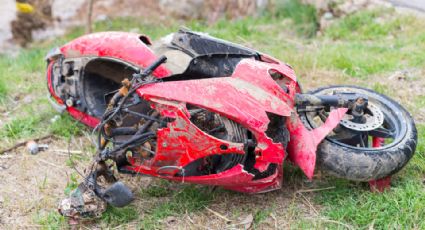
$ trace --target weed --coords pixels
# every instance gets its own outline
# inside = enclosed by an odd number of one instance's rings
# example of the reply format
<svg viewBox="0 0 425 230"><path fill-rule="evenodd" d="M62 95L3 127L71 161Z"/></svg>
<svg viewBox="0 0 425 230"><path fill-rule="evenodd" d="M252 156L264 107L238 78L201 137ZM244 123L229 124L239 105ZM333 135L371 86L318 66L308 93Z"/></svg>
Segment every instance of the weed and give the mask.
<svg viewBox="0 0 425 230"><path fill-rule="evenodd" d="M425 96L419 96L415 99L415 103L418 108L422 108L425 107Z"/></svg>
<svg viewBox="0 0 425 230"><path fill-rule="evenodd" d="M39 213L35 216L34 221L38 224L42 226L41 229L62 229L66 228L66 223L65 218L56 211L50 211L52 212L44 213Z"/></svg>
<svg viewBox="0 0 425 230"><path fill-rule="evenodd" d="M275 16L283 18L290 18L293 22L296 29L299 34L307 37L311 37L315 36L319 26L318 22L316 9L313 5L309 5L301 3L301 1L297 0L287 0L278 2L277 8L275 12Z"/></svg>
<svg viewBox="0 0 425 230"><path fill-rule="evenodd" d="M49 128L52 134L67 138L67 139L71 137L81 135L83 131L84 129L85 131L85 126L71 117L70 115L66 114L62 114L58 119L51 123Z"/></svg>
<svg viewBox="0 0 425 230"><path fill-rule="evenodd" d="M0 130L0 137L3 138L12 138L16 139L33 134L36 132L36 124L41 121L40 117L35 116L33 117L15 119L10 122L6 124L2 130Z"/></svg>
<svg viewBox="0 0 425 230"><path fill-rule="evenodd" d="M422 188L422 182L418 181L411 180L398 182L393 186L391 191L380 194L376 194L358 189L351 188L346 185L339 186L333 191L322 192L320 196L320 203L325 204L327 207L323 213L331 219L345 222L360 228L365 228L372 224L377 228L381 229L396 228L421 228L425 227L425 222L422 217L425 215L425 210L423 207L425 200L425 193Z"/></svg>
<svg viewBox="0 0 425 230"><path fill-rule="evenodd" d="M387 86L380 83L374 83L373 87L371 88L375 91L381 94L388 95L388 88Z"/></svg>
<svg viewBox="0 0 425 230"><path fill-rule="evenodd" d="M165 197L171 194L171 192L168 188L169 182L165 180L161 180L159 184L160 185L151 185L141 191L141 196L156 197Z"/></svg>
<svg viewBox="0 0 425 230"><path fill-rule="evenodd" d="M89 160L89 158L87 156L78 154L70 154L70 155L66 160L66 165L71 168L74 168L78 163L79 162Z"/></svg>
<svg viewBox="0 0 425 230"><path fill-rule="evenodd" d="M373 11L361 11L357 13L347 16L326 30L326 36L333 39L343 39L356 40L375 39L380 38L399 33L401 29L401 25L406 21L401 18L382 18L382 16L389 16L391 12L388 12L380 10L375 10Z"/></svg>
<svg viewBox="0 0 425 230"><path fill-rule="evenodd" d="M48 179L46 175L45 175L41 184L38 186L39 190L43 191L45 189L48 182Z"/></svg>
<svg viewBox="0 0 425 230"><path fill-rule="evenodd" d="M68 181L66 186L64 190L64 194L68 196L71 192L77 188L79 184L78 181L78 174L76 172L72 172L74 173L71 173Z"/></svg>
<svg viewBox="0 0 425 230"><path fill-rule="evenodd" d="M7 94L7 90L5 82L1 79L0 80L0 101L4 100L4 99Z"/></svg>
<svg viewBox="0 0 425 230"><path fill-rule="evenodd" d="M168 216L175 215L183 214L187 212L191 212L199 210L203 208L209 204L212 199L212 194L207 191L206 192L206 188L200 188L192 185L188 185L183 187L180 191L178 191L170 198L169 202L164 202L160 204L156 207L150 211L149 215L146 216L140 224L142 229L157 229L159 224L159 220L160 220Z"/></svg>
<svg viewBox="0 0 425 230"><path fill-rule="evenodd" d="M107 210L103 213L101 217L102 221L106 223L108 227L111 227L126 223L127 223L138 218L139 214L137 210L132 206L128 206L121 208L111 207L113 206L108 205Z"/></svg>
<svg viewBox="0 0 425 230"><path fill-rule="evenodd" d="M259 224L265 220L266 220L266 218L270 215L271 211L270 209L260 209L262 210L257 210L254 216L254 220L253 221L255 226Z"/></svg>

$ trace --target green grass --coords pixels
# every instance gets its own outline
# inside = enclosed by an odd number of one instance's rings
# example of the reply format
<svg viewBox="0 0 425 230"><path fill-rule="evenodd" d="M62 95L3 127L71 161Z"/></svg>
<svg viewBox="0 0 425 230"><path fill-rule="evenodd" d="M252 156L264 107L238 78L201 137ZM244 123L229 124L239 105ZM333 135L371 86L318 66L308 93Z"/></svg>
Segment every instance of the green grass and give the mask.
<svg viewBox="0 0 425 230"><path fill-rule="evenodd" d="M25 92L30 92L35 89L40 89L41 84L37 84L40 79L38 75L45 71L46 64L44 60L44 57L46 53L46 47L43 47L40 43L40 47L35 47L27 50L23 50L15 57L4 56L0 56L0 76L2 76L2 81L7 82L7 89L18 89ZM35 85L38 88L34 88ZM13 90L8 90L11 92Z"/></svg>
<svg viewBox="0 0 425 230"><path fill-rule="evenodd" d="M43 103L44 99L40 100L37 99L34 105L22 106L21 111L17 116L17 117L4 124L4 126L0 131L0 140L11 142L24 139L33 139L44 135L51 134L68 139L74 136L81 135L83 131L87 129L84 125L76 121L66 114L60 115L58 119L54 117L58 115L50 108L42 112L35 112L38 106L42 105L47 106Z"/></svg>
<svg viewBox="0 0 425 230"><path fill-rule="evenodd" d="M338 69L351 76L364 77L375 74L411 67L422 66L425 60L423 53L425 49L425 43L422 42L425 36L425 31L421 29L424 25L418 20L408 16L394 17L394 13L390 10L376 10L372 11L362 11L349 16L334 24L324 32L323 38L327 46L325 46L319 51L323 61L318 64L325 68Z"/></svg>
<svg viewBox="0 0 425 230"><path fill-rule="evenodd" d="M138 212L134 206L130 205L122 208L117 208L110 206L108 206L106 211L102 214L101 220L109 227L112 227L128 223L132 221L137 219L139 217L139 213Z"/></svg>
<svg viewBox="0 0 425 230"><path fill-rule="evenodd" d="M366 78L370 75L403 68L405 64L400 62L400 50L388 46L384 46L378 43L376 44L369 44L356 41L346 42L336 43L332 45L326 42L327 46L323 45L318 51L319 62L318 65L323 68L340 70L345 74L352 76L363 78Z"/></svg>
<svg viewBox="0 0 425 230"><path fill-rule="evenodd" d="M41 226L41 229L46 230L60 229L64 229L68 227L67 226L66 219L55 210L46 213L46 212L38 212L34 219L34 222Z"/></svg>
<svg viewBox="0 0 425 230"><path fill-rule="evenodd" d="M253 221L254 226L257 226L264 221L265 221L265 220L271 213L271 209L259 209L261 210L257 210L255 213Z"/></svg>
<svg viewBox="0 0 425 230"><path fill-rule="evenodd" d="M421 96L420 96L414 99L415 100L415 104L420 108L421 108L425 107L425 95Z"/></svg>
<svg viewBox="0 0 425 230"><path fill-rule="evenodd" d="M148 187L147 188L142 190L140 194L140 196L153 197L159 198L161 197L165 197L171 194L171 190L168 189L170 182L169 182L165 180L161 180L160 183L156 184L152 184Z"/></svg>
<svg viewBox="0 0 425 230"><path fill-rule="evenodd" d="M328 186L335 186L335 189L324 191L316 196L316 201L325 207L322 214L328 218L339 222L346 223L360 229L366 229L372 226L375 229L424 229L425 227L425 191L424 187L425 163L425 126L420 124L419 129L418 147L415 155L404 170L394 177L392 183L391 190L383 193L371 193L366 185L362 186L360 184L349 182L345 180L334 180L328 182Z"/></svg>
<svg viewBox="0 0 425 230"><path fill-rule="evenodd" d="M5 81L2 79L0 79L0 101L3 101L5 97L7 94L7 89Z"/></svg>
<svg viewBox="0 0 425 230"><path fill-rule="evenodd" d="M213 194L208 191L206 187L199 188L199 187L192 185L187 185L179 190L173 193L171 197L166 201L168 199L162 199L160 203L152 209L147 214L140 223L140 229L157 229L161 227L161 223L159 221L169 216L176 216L187 213L198 211L204 208L210 203L213 198Z"/></svg>
<svg viewBox="0 0 425 230"><path fill-rule="evenodd" d="M106 211L102 214L100 224L105 227L115 227L131 223L131 226L137 226L138 229L159 229L163 228L162 220L167 217L172 216L176 217L183 214L194 212L201 210L209 204L213 199L213 194L209 192L207 188L191 185L182 185L177 189L169 190L173 183L161 181L156 185L150 186L142 190L140 196L154 202L153 207L152 205L144 206L138 206L137 203L132 204L123 208L117 208L109 206ZM262 212L259 210L259 221L262 221ZM48 223L47 218L42 218L43 221ZM73 182L70 183L72 186ZM51 223L56 224L56 222Z"/></svg>
<svg viewBox="0 0 425 230"><path fill-rule="evenodd" d="M53 121L50 125L49 128L51 133L55 135L67 138L72 138L70 137L81 135L84 130L86 130L86 127L71 117L70 115L66 114L61 114L58 119Z"/></svg>
<svg viewBox="0 0 425 230"><path fill-rule="evenodd" d="M388 88L387 86L380 83L375 83L372 87L373 90L381 94L387 95L391 95L388 93L390 93Z"/></svg>
<svg viewBox="0 0 425 230"><path fill-rule="evenodd" d="M310 38L316 35L316 33L319 27L317 16L317 12L315 7L311 5L302 4L300 0L285 0L283 1L278 1L276 9L274 14L279 18L288 18L292 20L296 30L300 35Z"/></svg>
<svg viewBox="0 0 425 230"><path fill-rule="evenodd" d="M27 117L29 118L21 119L15 119L11 121L12 122L6 124L2 130L0 130L0 138L12 138L17 139L25 136L29 136L33 134L37 131L36 128L36 124L41 121L41 117Z"/></svg>
<svg viewBox="0 0 425 230"><path fill-rule="evenodd" d="M362 41L367 40L373 40L377 38L384 38L384 39L390 35L395 36L402 32L401 28L402 24L407 22L406 18L392 17L388 16L385 18L380 18L387 13L391 13L384 9L368 11L362 11L348 16L336 23L328 29L327 28L325 36L335 40L358 40Z"/></svg>
<svg viewBox="0 0 425 230"><path fill-rule="evenodd" d="M326 207L323 214L333 220L345 223L349 223L357 228L366 228L372 225L377 229L397 229L404 228L413 229L411 228L422 229L425 227L425 221L423 217L425 214L425 210L423 206L425 201L425 193L423 189L422 181L406 180L408 181L399 181L394 184L391 191L380 194L371 193L365 189L362 190L351 187L346 183L338 184L334 191L326 192L321 193L319 202Z"/></svg>

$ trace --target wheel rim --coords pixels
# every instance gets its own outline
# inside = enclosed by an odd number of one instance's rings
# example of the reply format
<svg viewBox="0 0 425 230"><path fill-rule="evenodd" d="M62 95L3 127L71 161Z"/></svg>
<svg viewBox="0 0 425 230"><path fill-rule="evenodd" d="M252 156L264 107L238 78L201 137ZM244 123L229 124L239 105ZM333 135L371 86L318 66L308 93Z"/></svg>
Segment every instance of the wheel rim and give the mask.
<svg viewBox="0 0 425 230"><path fill-rule="evenodd" d="M407 131L402 121L399 120L402 116L401 112L398 108L394 106L392 102L386 98L378 94L369 91L356 88L346 87L338 87L336 88L327 88L313 93L316 95L329 95L334 93L334 91L353 92L365 94L369 97L369 103L378 108L382 113L382 124L372 130L365 128L367 130L361 131L357 131L361 128L356 127L357 130L352 130L347 124L346 120L342 120L335 130L325 138L330 142L349 148L367 151L370 150L384 149L392 147L401 141ZM314 128L320 126L320 122L323 122L327 118L327 114L321 114L314 112L306 112L306 119L310 126ZM318 118L319 117L320 121L318 124Z"/></svg>

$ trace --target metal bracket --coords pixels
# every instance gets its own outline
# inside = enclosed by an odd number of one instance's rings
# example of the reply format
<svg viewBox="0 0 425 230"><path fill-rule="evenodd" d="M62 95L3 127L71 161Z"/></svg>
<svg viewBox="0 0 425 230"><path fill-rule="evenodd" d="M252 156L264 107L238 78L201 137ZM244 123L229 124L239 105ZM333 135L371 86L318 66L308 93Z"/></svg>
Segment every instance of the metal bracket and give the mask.
<svg viewBox="0 0 425 230"><path fill-rule="evenodd" d="M66 105L61 104L63 105L57 103L57 102L52 99L51 95L47 95L47 98L49 102L55 110L59 112L59 113L63 113L66 109Z"/></svg>

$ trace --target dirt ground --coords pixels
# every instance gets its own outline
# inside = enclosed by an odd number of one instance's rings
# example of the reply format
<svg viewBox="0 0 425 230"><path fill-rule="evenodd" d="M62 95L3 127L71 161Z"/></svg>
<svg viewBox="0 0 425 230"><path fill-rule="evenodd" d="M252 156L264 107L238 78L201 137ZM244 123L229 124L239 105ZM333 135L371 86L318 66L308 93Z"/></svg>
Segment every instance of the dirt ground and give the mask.
<svg viewBox="0 0 425 230"><path fill-rule="evenodd" d="M71 174L76 171L69 167L69 156L67 152L68 142L62 140L50 139L39 143L49 145L49 150L40 152L36 155L30 155L24 147L0 156L0 229L38 228L42 226L36 224L37 215L44 215L57 209L59 201L65 197L64 192ZM311 218L318 217L319 207L312 205L310 194L296 193L303 190L299 183L291 184L286 182L283 189L266 194L250 195L223 192L208 206L209 210L193 213L187 213L182 216L165 218L164 222L166 227L172 229L200 228L219 229L232 227L237 228L244 228L244 220L255 214L249 211L234 216L237 210L260 210L274 207L278 211L267 217L262 227L267 228L289 228L291 224L290 220L303 216ZM136 192L142 188L157 180L149 177L134 177L124 175L120 177ZM90 144L88 138L83 136L75 139L69 143L72 147L71 151L82 151L77 154L89 158L91 153L85 151L83 147ZM134 205L139 208L152 208L152 203L156 198L146 199L139 197L134 201ZM83 172L89 161L75 161L79 162L76 166L78 171ZM228 222L214 212L227 216L233 222ZM130 228L137 227L131 222L121 227ZM86 225L91 228L97 228L97 223L93 222Z"/></svg>
<svg viewBox="0 0 425 230"><path fill-rule="evenodd" d="M40 152L36 155L29 154L25 146L0 156L0 186L1 190L0 197L0 227L2 226L6 229L12 226L15 228L28 227L38 227L33 224L38 210L48 211L57 209L58 202L64 195L64 189L68 183L67 179L74 170L67 166L68 155L67 150L68 143L62 140L57 140L53 138L40 142L40 144L49 144L49 150ZM87 144L87 140L83 137L71 141L72 149L74 151ZM78 164L77 169L82 170L83 166ZM80 154L87 154L83 152Z"/></svg>
<svg viewBox="0 0 425 230"><path fill-rule="evenodd" d="M61 139L50 138L40 143L49 145L49 150L40 152L36 155L30 155L24 146L15 150L0 156L0 228L4 229L15 228L38 228L37 221L37 216L49 213L57 209L58 202L65 197L64 192L71 174L76 171L69 166L70 162L67 150L69 144L71 151L77 151L77 156L90 160L93 153L88 150L91 143L87 134L82 136L73 138L69 143ZM265 218L260 227L266 229L271 228L288 229L296 219L310 219L323 221L319 215L321 207L316 205L311 201L314 194L301 192L307 189L316 187L316 183L320 183L320 179L312 183L305 181L304 177L299 176L295 178L285 178L283 189L266 194L250 195L236 193L220 192L220 196L216 196L207 209L193 213L187 213L181 216L170 217L163 220L166 228L177 229L203 229L244 228L243 221L253 215L252 210L259 210L273 208L273 212ZM375 83L383 84L388 94L408 108L414 115L416 121L422 124L425 120L425 112L423 108L415 108L413 99L423 94L422 90L425 86L425 81L420 77L425 73L424 69L412 69L374 77L367 80L350 78L349 84L367 86L371 88ZM332 84L347 84L347 78L342 75L329 72L314 71L304 76L299 76L306 90ZM142 177L121 176L134 191L137 191L153 182L157 179ZM141 198L135 200L135 206L143 210L152 207L152 198ZM76 161L76 168L81 172L89 164L89 160ZM135 223L130 223L121 227L130 228L135 227ZM99 227L95 221L87 226L91 228ZM228 222L214 212L218 213L233 221Z"/></svg>

